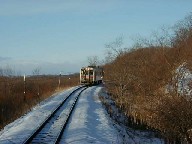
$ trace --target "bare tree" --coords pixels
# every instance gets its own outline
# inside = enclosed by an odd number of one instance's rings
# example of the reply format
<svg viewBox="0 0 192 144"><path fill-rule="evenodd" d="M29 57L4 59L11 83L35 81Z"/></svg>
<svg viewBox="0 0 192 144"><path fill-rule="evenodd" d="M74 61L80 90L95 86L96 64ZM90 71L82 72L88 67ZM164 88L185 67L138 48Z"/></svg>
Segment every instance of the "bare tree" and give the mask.
<svg viewBox="0 0 192 144"><path fill-rule="evenodd" d="M172 32L173 34L172 29L171 27L167 27L163 26L160 30L161 31L154 31L152 34L153 41L153 45L157 47L171 47L172 45Z"/></svg>
<svg viewBox="0 0 192 144"><path fill-rule="evenodd" d="M106 51L106 55L105 59L106 63L109 63L115 60L116 57L117 59L117 57L122 55L126 50L127 52L127 49L126 48L122 48L123 44L123 36L119 36L121 37L118 37L115 39L116 40L105 45L106 49L107 49Z"/></svg>
<svg viewBox="0 0 192 144"><path fill-rule="evenodd" d="M3 76L3 70L4 69L0 68L0 76Z"/></svg>
<svg viewBox="0 0 192 144"><path fill-rule="evenodd" d="M4 75L7 76L11 77L11 76L15 75L15 72L8 64L5 69L3 71Z"/></svg>
<svg viewBox="0 0 192 144"><path fill-rule="evenodd" d="M40 67L38 67L34 69L32 73L34 74L32 75L39 75L40 73Z"/></svg>
<svg viewBox="0 0 192 144"><path fill-rule="evenodd" d="M152 32L150 36L150 38L147 38L140 35L138 35L134 37L132 37L132 39L134 42L134 43L133 47L137 49L137 48L154 47L170 47L172 46L172 42L173 28L164 26L162 27L161 28L161 29L157 31L157 30Z"/></svg>
<svg viewBox="0 0 192 144"><path fill-rule="evenodd" d="M91 66L95 66L99 65L99 60L98 56L90 56L86 59L88 60L88 64Z"/></svg>

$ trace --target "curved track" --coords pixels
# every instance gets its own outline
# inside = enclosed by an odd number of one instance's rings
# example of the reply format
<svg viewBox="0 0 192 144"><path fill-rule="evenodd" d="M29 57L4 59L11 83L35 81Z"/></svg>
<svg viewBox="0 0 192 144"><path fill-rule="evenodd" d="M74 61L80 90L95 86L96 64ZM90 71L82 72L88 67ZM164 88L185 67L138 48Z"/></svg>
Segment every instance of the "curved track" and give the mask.
<svg viewBox="0 0 192 144"><path fill-rule="evenodd" d="M57 143L59 142L64 130L75 106L80 95L87 87L83 86L78 88L68 95L64 100L53 112L53 113L48 116L45 120L33 133L27 140L25 140L24 144L33 143Z"/></svg>

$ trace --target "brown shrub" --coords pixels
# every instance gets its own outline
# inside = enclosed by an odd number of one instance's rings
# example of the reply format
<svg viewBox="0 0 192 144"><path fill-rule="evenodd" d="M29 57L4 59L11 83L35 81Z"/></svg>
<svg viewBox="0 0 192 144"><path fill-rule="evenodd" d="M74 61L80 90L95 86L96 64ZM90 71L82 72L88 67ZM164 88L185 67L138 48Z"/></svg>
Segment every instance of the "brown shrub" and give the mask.
<svg viewBox="0 0 192 144"><path fill-rule="evenodd" d="M156 109L156 117L154 117L154 120L156 128L161 129L165 136L174 139L178 138L183 139L187 139L192 142L189 138L189 134L188 131L192 126L192 120L191 122L192 114L192 110L191 112L192 106L192 102L187 100L183 97L174 97L170 96L163 99L162 99L161 103Z"/></svg>
<svg viewBox="0 0 192 144"><path fill-rule="evenodd" d="M191 124L192 114L190 110L192 105L191 102L183 97L178 97L179 95L177 90L178 86L177 85L178 79L172 78L175 77L175 69L186 61L188 65L188 69L192 69L191 65L192 57L192 20L191 18L184 21L182 25L179 25L175 31L174 37L173 35L172 40L172 44L170 47L166 47L166 44L162 44L162 46L158 46L152 44L148 47L131 50L117 56L115 60L108 64L104 66L105 74L106 86L117 106L130 116L133 117L134 121L139 120L141 123L148 124L149 127L157 128L159 130L172 140L175 139L186 139L190 142L188 129L189 131L192 125ZM174 89L173 93L165 94L167 84L172 84Z"/></svg>

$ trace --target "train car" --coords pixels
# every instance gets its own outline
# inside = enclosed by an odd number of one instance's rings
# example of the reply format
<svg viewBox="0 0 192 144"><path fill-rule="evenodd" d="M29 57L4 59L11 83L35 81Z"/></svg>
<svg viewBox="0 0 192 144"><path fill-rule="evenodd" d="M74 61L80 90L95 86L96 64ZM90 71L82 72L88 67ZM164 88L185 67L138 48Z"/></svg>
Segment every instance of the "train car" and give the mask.
<svg viewBox="0 0 192 144"><path fill-rule="evenodd" d="M84 67L80 69L80 84L90 85L94 85L97 84L102 83L103 77L103 68L102 68L98 66L87 66L89 67Z"/></svg>

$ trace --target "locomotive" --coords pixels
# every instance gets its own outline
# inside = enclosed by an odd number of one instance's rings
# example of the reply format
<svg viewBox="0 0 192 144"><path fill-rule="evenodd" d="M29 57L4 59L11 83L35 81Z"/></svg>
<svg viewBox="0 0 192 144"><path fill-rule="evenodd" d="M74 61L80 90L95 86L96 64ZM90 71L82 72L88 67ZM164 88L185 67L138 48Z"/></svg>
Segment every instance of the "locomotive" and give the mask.
<svg viewBox="0 0 192 144"><path fill-rule="evenodd" d="M102 68L98 66L89 66L85 67L82 67L80 70L80 84L89 85L95 85L101 83L102 83L103 77L103 68Z"/></svg>

